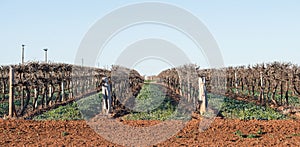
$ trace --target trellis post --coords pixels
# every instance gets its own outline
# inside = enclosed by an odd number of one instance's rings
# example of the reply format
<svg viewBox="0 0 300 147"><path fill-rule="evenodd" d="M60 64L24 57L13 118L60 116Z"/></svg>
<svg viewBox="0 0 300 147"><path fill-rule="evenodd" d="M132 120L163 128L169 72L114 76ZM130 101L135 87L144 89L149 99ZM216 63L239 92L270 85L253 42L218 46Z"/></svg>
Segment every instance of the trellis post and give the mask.
<svg viewBox="0 0 300 147"><path fill-rule="evenodd" d="M47 91L48 93L48 88L46 84L43 89L45 90L43 90L44 94L44 102L45 108L48 107L47 100L48 102L48 95Z"/></svg>
<svg viewBox="0 0 300 147"><path fill-rule="evenodd" d="M183 96L183 92L182 89L183 91L182 84L182 80L180 76L179 77L179 88L180 86L179 93L182 97Z"/></svg>
<svg viewBox="0 0 300 147"><path fill-rule="evenodd" d="M19 87L21 88L19 89L18 89L21 94L21 108L24 108L24 96L25 98L24 86L23 85ZM23 77L22 75L21 77ZM23 73L22 72L22 74L23 74Z"/></svg>
<svg viewBox="0 0 300 147"><path fill-rule="evenodd" d="M205 77L201 78L200 76L198 80L199 82L199 99L201 103L200 108L200 114L202 115L206 112L207 108L207 99L206 94L205 81Z"/></svg>
<svg viewBox="0 0 300 147"><path fill-rule="evenodd" d="M64 101L64 81L62 79L61 86L61 101Z"/></svg>
<svg viewBox="0 0 300 147"><path fill-rule="evenodd" d="M264 90L263 77L263 72L260 72L260 81L261 85L260 83L261 88L260 91L261 89L260 98L261 104L263 102L264 96Z"/></svg>
<svg viewBox="0 0 300 147"><path fill-rule="evenodd" d="M52 104L51 100L52 102L52 94L53 90L52 89L52 85L47 86L49 87L48 93L49 91L48 95L49 101L48 99L49 103L51 102Z"/></svg>
<svg viewBox="0 0 300 147"><path fill-rule="evenodd" d="M12 67L10 67L9 78L9 117L13 117L14 109L14 91L13 87L14 79L14 71Z"/></svg>
<svg viewBox="0 0 300 147"><path fill-rule="evenodd" d="M236 71L234 75L235 77L235 84L236 92L234 93L238 94L238 85L237 74Z"/></svg>
<svg viewBox="0 0 300 147"><path fill-rule="evenodd" d="M0 98L3 99L4 99L4 95L3 97L4 92L3 89L4 89L2 81L0 81L1 93Z"/></svg>
<svg viewBox="0 0 300 147"><path fill-rule="evenodd" d="M190 102L190 91L191 93L190 88L190 78L188 74L187 81L187 94L188 102Z"/></svg>
<svg viewBox="0 0 300 147"><path fill-rule="evenodd" d="M38 105L37 106L38 102L37 104L38 96L37 88L34 88L34 100L35 98L34 103L34 108L36 109Z"/></svg>

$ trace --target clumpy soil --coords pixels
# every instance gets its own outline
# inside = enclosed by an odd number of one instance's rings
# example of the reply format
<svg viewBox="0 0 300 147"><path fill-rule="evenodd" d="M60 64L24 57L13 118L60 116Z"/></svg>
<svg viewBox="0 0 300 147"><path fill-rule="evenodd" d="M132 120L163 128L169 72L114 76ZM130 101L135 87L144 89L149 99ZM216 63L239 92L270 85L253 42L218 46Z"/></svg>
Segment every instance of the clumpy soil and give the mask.
<svg viewBox="0 0 300 147"><path fill-rule="evenodd" d="M199 123L201 122L201 118L194 118L188 122L187 125L179 132L163 142L153 145L156 146L300 146L300 120L276 120L264 121L252 120L246 121L217 118L212 122L207 130L203 131L199 131ZM108 141L96 133L85 120L72 121L44 121L22 120L0 120L0 146L122 146ZM112 121L117 121L125 125L137 127L147 127L157 125L162 122L156 121L129 121L116 119ZM242 135L237 135L238 130ZM250 135L252 134L256 135L254 137ZM116 129L115 131L120 131Z"/></svg>

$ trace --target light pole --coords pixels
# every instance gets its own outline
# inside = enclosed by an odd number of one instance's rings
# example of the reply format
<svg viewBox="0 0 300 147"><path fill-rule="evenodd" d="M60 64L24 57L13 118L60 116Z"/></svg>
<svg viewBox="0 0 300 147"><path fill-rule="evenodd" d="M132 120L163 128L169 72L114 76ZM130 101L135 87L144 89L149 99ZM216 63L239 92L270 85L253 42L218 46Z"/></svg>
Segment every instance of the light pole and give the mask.
<svg viewBox="0 0 300 147"><path fill-rule="evenodd" d="M42 50L46 51L45 52L45 63L47 63L47 53L48 49L46 48Z"/></svg>
<svg viewBox="0 0 300 147"><path fill-rule="evenodd" d="M24 49L25 45L23 43L22 46L22 58L21 63L24 64Z"/></svg>

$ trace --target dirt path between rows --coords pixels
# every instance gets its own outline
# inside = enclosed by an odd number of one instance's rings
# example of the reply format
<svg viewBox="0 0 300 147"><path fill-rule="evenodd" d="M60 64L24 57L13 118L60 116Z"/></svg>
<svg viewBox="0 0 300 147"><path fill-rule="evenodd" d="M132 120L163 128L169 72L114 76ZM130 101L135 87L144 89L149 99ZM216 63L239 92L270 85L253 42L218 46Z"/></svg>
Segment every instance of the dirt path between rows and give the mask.
<svg viewBox="0 0 300 147"><path fill-rule="evenodd" d="M191 146L286 146L290 145L295 146L300 146L300 120L283 120L261 121L253 120L249 121L233 120L229 120L218 118L216 118L208 130L201 132L199 130L200 119L193 119L189 121L185 128L169 139L156 145L159 146L180 146L184 145ZM46 146L50 145L57 146L120 146L106 140L95 132L85 121L39 121L17 120L0 120L0 146ZM123 124L138 127L146 127L150 125L157 125L159 121L122 121ZM239 130L245 134L255 133L260 129L263 133L257 138L243 138L233 133ZM115 121L120 121L116 119Z"/></svg>

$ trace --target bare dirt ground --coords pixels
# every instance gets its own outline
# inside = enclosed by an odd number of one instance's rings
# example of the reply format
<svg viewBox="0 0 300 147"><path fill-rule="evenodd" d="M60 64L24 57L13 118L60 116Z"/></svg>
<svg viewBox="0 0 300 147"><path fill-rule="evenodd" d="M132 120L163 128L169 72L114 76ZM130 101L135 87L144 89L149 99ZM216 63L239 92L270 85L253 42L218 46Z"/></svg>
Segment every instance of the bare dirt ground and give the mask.
<svg viewBox="0 0 300 147"><path fill-rule="evenodd" d="M94 131L105 131L102 126L105 126L110 129L114 133L129 138L137 138L146 131L134 134L124 134L125 131L121 129L145 128L158 125L165 122L155 121L128 121L117 118L105 119L101 117L96 117L90 123L83 120L75 121L44 121L22 120L0 120L0 146L123 146L131 146L130 141L126 144L115 144L107 140L96 132ZM164 141L154 145L155 146L300 146L300 120L273 120L269 121L257 120L252 120L248 121L216 118L210 125L208 129L204 131L200 131L199 126L203 120L198 116L194 116L192 120L189 121L181 131ZM175 102L179 95L169 92L167 94L174 98ZM178 125L175 121L171 121L171 125L175 126ZM94 123L97 124L93 128L89 126ZM171 130L166 129L159 131L168 132ZM150 134L157 137L161 134ZM130 127L120 127L121 124ZM238 135L236 134L239 130L242 134ZM147 138L141 138L147 143ZM251 137L251 134L256 135Z"/></svg>
<svg viewBox="0 0 300 147"><path fill-rule="evenodd" d="M231 120L216 118L207 130L202 132L199 131L199 125L200 119L193 119L189 121L185 128L169 139L154 146L290 146L300 146L300 120L283 120L261 121L253 120L249 121L235 120ZM85 121L42 121L20 120L0 120L0 146L121 146L112 143L106 140L95 132ZM158 124L158 121L122 121L122 124L139 127L145 127ZM256 138L244 138L234 134L238 129L244 134L255 134L260 129L261 131L260 135Z"/></svg>

